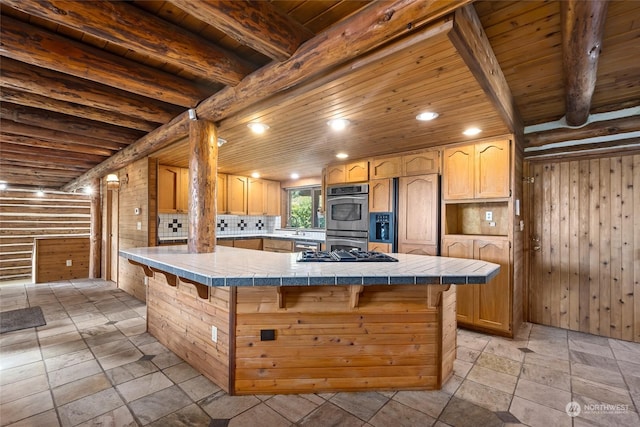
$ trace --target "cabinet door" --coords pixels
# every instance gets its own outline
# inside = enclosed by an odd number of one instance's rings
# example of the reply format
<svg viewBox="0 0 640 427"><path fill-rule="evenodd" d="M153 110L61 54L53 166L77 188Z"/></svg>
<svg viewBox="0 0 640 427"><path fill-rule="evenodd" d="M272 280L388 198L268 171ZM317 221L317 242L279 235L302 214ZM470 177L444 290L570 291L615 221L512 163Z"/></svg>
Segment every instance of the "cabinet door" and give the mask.
<svg viewBox="0 0 640 427"><path fill-rule="evenodd" d="M456 285L456 313L458 322L468 324L473 324L474 314L474 288L480 285ZM442 244L441 256L469 259L473 259L474 251L472 239L456 239L444 238Z"/></svg>
<svg viewBox="0 0 640 427"><path fill-rule="evenodd" d="M443 191L443 197L445 200L470 199L474 199L474 145L468 145L459 147L447 148L444 151Z"/></svg>
<svg viewBox="0 0 640 427"><path fill-rule="evenodd" d="M392 194L393 190L392 185L392 179L381 179L370 181L369 188L369 212L388 212L392 211Z"/></svg>
<svg viewBox="0 0 640 427"><path fill-rule="evenodd" d="M160 165L158 171L158 213L175 213L178 209L178 194L181 176L180 175L180 168L168 166Z"/></svg>
<svg viewBox="0 0 640 427"><path fill-rule="evenodd" d="M398 233L398 244L421 245L438 245L438 176L434 174L400 178L399 183Z"/></svg>
<svg viewBox="0 0 640 427"><path fill-rule="evenodd" d="M369 251L373 251L385 253L390 253L392 249L391 244L385 243L369 242L368 245L368 249Z"/></svg>
<svg viewBox="0 0 640 427"><path fill-rule="evenodd" d="M345 166L345 182L359 182L368 181L369 177L368 165L368 161L364 161L360 162L350 163Z"/></svg>
<svg viewBox="0 0 640 427"><path fill-rule="evenodd" d="M327 167L326 174L326 183L327 185L343 183L345 182L345 165L343 164L341 165L331 165Z"/></svg>
<svg viewBox="0 0 640 427"><path fill-rule="evenodd" d="M475 198L496 198L509 197L509 177L510 175L509 170L510 148L509 140L503 140L477 144L475 148Z"/></svg>
<svg viewBox="0 0 640 427"><path fill-rule="evenodd" d="M398 177L402 175L402 162L401 157L397 157L379 158L371 160L371 172L370 179L378 179Z"/></svg>
<svg viewBox="0 0 640 427"><path fill-rule="evenodd" d="M398 252L401 253L411 254L418 255L422 255L437 256L437 245L419 245L413 244L399 243Z"/></svg>
<svg viewBox="0 0 640 427"><path fill-rule="evenodd" d="M510 284L510 253L509 242L505 240L474 240L474 259L500 264L500 272L489 283L482 285L474 285L476 289L474 312L474 324L484 327L508 332L510 328L511 293Z"/></svg>
<svg viewBox="0 0 640 427"><path fill-rule="evenodd" d="M243 215L247 215L248 181L246 177L232 175L228 175L228 185L227 189L228 197L228 209L230 214Z"/></svg>
<svg viewBox="0 0 640 427"><path fill-rule="evenodd" d="M227 203L227 178L228 178L226 174L217 174L216 190L217 204L217 214L226 214L228 210Z"/></svg>
<svg viewBox="0 0 640 427"><path fill-rule="evenodd" d="M402 156L402 162L403 176L423 175L424 174L439 173L439 151L436 150Z"/></svg>
<svg viewBox="0 0 640 427"><path fill-rule="evenodd" d="M280 215L280 201L281 191L280 182L274 181L265 181L264 194L265 199L264 202L265 211L266 215Z"/></svg>
<svg viewBox="0 0 640 427"><path fill-rule="evenodd" d="M264 181L260 179L252 178L248 178L248 196L247 211L248 215L263 215L265 212L264 201L265 197L264 192Z"/></svg>
<svg viewBox="0 0 640 427"><path fill-rule="evenodd" d="M262 250L262 239L258 238L259 239L234 239L234 241L233 246L237 248L251 249L258 250Z"/></svg>
<svg viewBox="0 0 640 427"><path fill-rule="evenodd" d="M222 246L233 247L234 242L233 239L224 239L218 238L216 243L218 246Z"/></svg>
<svg viewBox="0 0 640 427"><path fill-rule="evenodd" d="M188 212L189 208L189 195L190 191L189 180L189 169L185 168L180 168L180 181L178 187L177 202L178 200L178 212Z"/></svg>

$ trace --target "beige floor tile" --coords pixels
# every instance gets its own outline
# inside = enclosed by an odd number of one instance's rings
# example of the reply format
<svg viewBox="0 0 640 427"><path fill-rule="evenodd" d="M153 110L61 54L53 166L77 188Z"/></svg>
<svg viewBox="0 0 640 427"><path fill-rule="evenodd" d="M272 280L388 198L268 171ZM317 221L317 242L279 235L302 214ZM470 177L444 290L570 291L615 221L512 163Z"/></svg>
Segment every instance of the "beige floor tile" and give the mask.
<svg viewBox="0 0 640 427"><path fill-rule="evenodd" d="M175 383L178 384L195 377L201 374L197 371L187 363L184 362L179 364L172 366L163 370L163 373Z"/></svg>
<svg viewBox="0 0 640 427"><path fill-rule="evenodd" d="M111 387L111 384L104 373L100 373L71 382L55 388L52 391L56 405L60 406L107 389Z"/></svg>
<svg viewBox="0 0 640 427"><path fill-rule="evenodd" d="M575 395L573 400L579 404L581 409L580 414L574 418L574 427L583 426L625 427L630 426L634 427L640 425L640 418L632 406L625 407L625 406L613 408L602 407L601 401L578 395Z"/></svg>
<svg viewBox="0 0 640 427"><path fill-rule="evenodd" d="M518 379L516 376L510 375L487 368L481 366L475 365L470 371L467 377L467 379L502 391L506 393L513 394Z"/></svg>
<svg viewBox="0 0 640 427"><path fill-rule="evenodd" d="M162 372L155 372L121 384L116 387L126 402L130 402L151 394L174 385Z"/></svg>
<svg viewBox="0 0 640 427"><path fill-rule="evenodd" d="M454 396L442 413L439 420L447 425L459 427L503 427L503 422L496 416L495 412L467 401L458 398Z"/></svg>
<svg viewBox="0 0 640 427"><path fill-rule="evenodd" d="M457 390L462 383L463 382L463 378L457 375L452 375L443 385L441 391L442 391L448 394L453 395Z"/></svg>
<svg viewBox="0 0 640 427"><path fill-rule="evenodd" d="M56 411L53 409L47 411L22 420L10 425L10 427L59 427L60 425Z"/></svg>
<svg viewBox="0 0 640 427"><path fill-rule="evenodd" d="M2 366L2 371L34 363L42 360L42 354L39 348L33 350L24 352L5 357L0 355L0 366Z"/></svg>
<svg viewBox="0 0 640 427"><path fill-rule="evenodd" d="M593 399L600 402L615 405L620 404L629 405L633 405L633 402L629 393L626 387L621 388L608 385L575 377L572 377L572 393Z"/></svg>
<svg viewBox="0 0 640 427"><path fill-rule="evenodd" d="M469 402L493 411L507 411L511 402L512 395L498 390L485 385L474 382L467 379L462 384L455 394L457 398L469 401Z"/></svg>
<svg viewBox="0 0 640 427"><path fill-rule="evenodd" d="M179 386L193 401L198 401L204 398L212 395L219 392L221 388L202 375L198 376L184 382L180 383Z"/></svg>
<svg viewBox="0 0 640 427"><path fill-rule="evenodd" d="M54 388L77 380L83 378L97 374L101 372L101 369L96 360L91 360L55 371L49 372L49 382L52 388Z"/></svg>
<svg viewBox="0 0 640 427"><path fill-rule="evenodd" d="M116 367L125 365L139 360L143 356L141 352L135 348L127 350L106 356L98 359L100 364L105 371Z"/></svg>
<svg viewBox="0 0 640 427"><path fill-rule="evenodd" d="M180 390L177 386L173 386L157 392L134 401L129 404L129 408L140 421L144 425L148 424L176 411L188 406L193 403L185 393Z"/></svg>
<svg viewBox="0 0 640 427"><path fill-rule="evenodd" d="M35 342L37 338L36 330L33 328L30 329L22 330L0 334L0 348L4 348L7 346L24 342Z"/></svg>
<svg viewBox="0 0 640 427"><path fill-rule="evenodd" d="M320 405L324 403L324 399L314 402L300 395L275 395L265 401L265 404L292 422L297 422L306 416L314 410Z"/></svg>
<svg viewBox="0 0 640 427"><path fill-rule="evenodd" d="M86 344L83 339L78 339L80 340L71 341L55 345L42 348L42 354L44 359L48 359L59 356L63 355L77 352L87 348Z"/></svg>
<svg viewBox="0 0 640 427"><path fill-rule="evenodd" d="M551 426L558 427L572 427L572 419L563 411L556 410L530 401L517 396L515 396L512 403L509 411L520 420L520 422L532 427L547 427Z"/></svg>
<svg viewBox="0 0 640 427"><path fill-rule="evenodd" d="M467 362L462 360L456 359L454 362L454 374L463 378L466 377L466 376L473 366L473 363Z"/></svg>
<svg viewBox="0 0 640 427"><path fill-rule="evenodd" d="M289 427L291 422L263 403L262 403L244 412L231 420L229 423L229 427L236 427L257 426L262 425L272 427Z"/></svg>
<svg viewBox="0 0 640 427"><path fill-rule="evenodd" d="M47 371L53 371L75 365L79 363L94 359L93 353L87 348L85 348L79 351L65 354L46 359L44 360L46 367Z"/></svg>
<svg viewBox="0 0 640 427"><path fill-rule="evenodd" d="M222 394L217 396L213 396L202 401L200 405L207 413L211 418L218 419L229 419L261 403L261 402L256 396L230 396L226 394Z"/></svg>
<svg viewBox="0 0 640 427"><path fill-rule="evenodd" d="M441 390L437 391L400 391L391 399L403 404L403 405L424 413L435 419L439 417L451 398L451 394Z"/></svg>
<svg viewBox="0 0 640 427"><path fill-rule="evenodd" d="M525 379L521 378L518 382L515 392L515 395L527 400L538 403L545 406L556 409L560 411L564 411L566 406L571 400L571 392L558 389Z"/></svg>
<svg viewBox="0 0 640 427"><path fill-rule="evenodd" d="M541 354L533 353L526 353L524 364L531 364L546 367L553 370L558 371L569 374L570 372L570 361L567 359L559 359L545 355Z"/></svg>
<svg viewBox="0 0 640 427"><path fill-rule="evenodd" d="M481 354L476 362L476 365L509 375L518 376L521 368L521 362L486 352Z"/></svg>
<svg viewBox="0 0 640 427"><path fill-rule="evenodd" d="M482 351L473 349L467 347L457 346L457 352L456 357L461 360L473 363L477 360Z"/></svg>
<svg viewBox="0 0 640 427"><path fill-rule="evenodd" d="M133 336L129 337L129 340L135 345L139 347L150 343L157 342L157 339L148 333L145 332L138 335Z"/></svg>
<svg viewBox="0 0 640 427"><path fill-rule="evenodd" d="M159 368L164 370L169 367L183 362L183 360L179 357L173 353L169 351L164 352L156 355L151 361Z"/></svg>
<svg viewBox="0 0 640 427"><path fill-rule="evenodd" d="M614 357L613 353L606 339L603 339L603 342L607 345L600 345L589 342L579 340L569 339L569 349L581 352L595 355L599 356L613 359Z"/></svg>
<svg viewBox="0 0 640 427"><path fill-rule="evenodd" d="M113 410L109 411L90 420L80 424L76 427L105 427L109 426L118 427L134 427L138 426L127 406L121 406ZM170 424L165 424L165 426L170 426ZM202 425L206 427L206 424Z"/></svg>
<svg viewBox="0 0 640 427"><path fill-rule="evenodd" d="M369 422L370 425L377 427L386 427L390 426L399 427L411 427L422 426L427 427L433 425L435 421L435 419L424 413L392 400L382 407Z"/></svg>
<svg viewBox="0 0 640 427"><path fill-rule="evenodd" d="M192 404L175 412L159 419L148 425L151 427L193 427L200 426L205 427L210 424L211 419L197 404Z"/></svg>
<svg viewBox="0 0 640 427"><path fill-rule="evenodd" d="M541 365L528 364L524 364L521 371L520 377L525 379L556 388L567 391L571 391L570 375L563 372L554 370Z"/></svg>
<svg viewBox="0 0 640 427"><path fill-rule="evenodd" d="M0 411L1 415L0 420L0 425L4 426L44 412L54 408L53 400L51 398L51 394L49 390L45 390L38 393L34 394L0 405Z"/></svg>
<svg viewBox="0 0 640 427"><path fill-rule="evenodd" d="M493 338L487 345L483 351L492 354L519 362L523 361L524 357L524 353L513 343L506 340L501 339L497 338Z"/></svg>
<svg viewBox="0 0 640 427"><path fill-rule="evenodd" d="M140 360L120 366L119 366L106 371L106 374L114 386L115 385L124 383L148 374L154 372L158 371L158 369L151 361L145 360Z"/></svg>
<svg viewBox="0 0 640 427"><path fill-rule="evenodd" d="M365 421L369 420L389 399L376 392L357 392L355 393L338 393L330 399L330 402Z"/></svg>
<svg viewBox="0 0 640 427"><path fill-rule="evenodd" d="M0 370L0 386L17 382L46 373L44 362L40 360L35 362L7 369Z"/></svg>
<svg viewBox="0 0 640 427"><path fill-rule="evenodd" d="M329 426L352 427L361 427L365 424L362 420L352 415L340 408L330 402L326 402L298 423L298 426L305 427L324 427Z"/></svg>
<svg viewBox="0 0 640 427"><path fill-rule="evenodd" d="M4 386L0 392L0 404L7 403L42 391L49 390L49 387L47 375L43 373L43 374L12 383L10 386Z"/></svg>
<svg viewBox="0 0 640 427"><path fill-rule="evenodd" d="M461 330L459 330L457 337L457 345L463 347L469 348L480 351L484 350L484 349L490 340L490 337L473 332Z"/></svg>
<svg viewBox="0 0 640 427"><path fill-rule="evenodd" d="M118 353L130 350L135 350L136 348L123 334L123 338L118 340L109 342L91 347L91 351L95 354L97 358L101 358Z"/></svg>
<svg viewBox="0 0 640 427"><path fill-rule="evenodd" d="M623 378L619 371L613 371L607 370L597 367L590 366L579 363L572 363L572 372L571 370L572 377L576 377L595 382L609 385L621 388L626 388Z"/></svg>
<svg viewBox="0 0 640 427"><path fill-rule="evenodd" d="M56 345L62 344L68 342L82 340L81 334L77 330L61 334L52 336L39 339L40 346L43 348Z"/></svg>
<svg viewBox="0 0 640 427"><path fill-rule="evenodd" d="M59 407L59 413L61 422L63 426L74 426L106 413L124 405L124 403L113 387L94 394L93 394Z"/></svg>

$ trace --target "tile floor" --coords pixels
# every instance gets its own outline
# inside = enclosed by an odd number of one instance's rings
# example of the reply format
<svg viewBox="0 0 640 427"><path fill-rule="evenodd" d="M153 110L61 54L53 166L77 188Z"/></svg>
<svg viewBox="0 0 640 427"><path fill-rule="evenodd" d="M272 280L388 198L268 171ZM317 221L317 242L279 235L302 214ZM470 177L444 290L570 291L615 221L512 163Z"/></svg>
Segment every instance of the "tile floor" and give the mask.
<svg viewBox="0 0 640 427"><path fill-rule="evenodd" d="M145 332L145 305L114 287L112 283L99 280L80 280L36 285L12 284L0 286L0 311L32 306L42 306L48 325L0 335L0 425L21 426L263 426L412 426L492 426L521 424L535 426L640 426L640 344L627 342L536 325L525 325L514 340L459 330L455 374L440 391L416 391L254 396L230 397ZM567 415L565 408L572 401L579 404L580 413L574 417Z"/></svg>

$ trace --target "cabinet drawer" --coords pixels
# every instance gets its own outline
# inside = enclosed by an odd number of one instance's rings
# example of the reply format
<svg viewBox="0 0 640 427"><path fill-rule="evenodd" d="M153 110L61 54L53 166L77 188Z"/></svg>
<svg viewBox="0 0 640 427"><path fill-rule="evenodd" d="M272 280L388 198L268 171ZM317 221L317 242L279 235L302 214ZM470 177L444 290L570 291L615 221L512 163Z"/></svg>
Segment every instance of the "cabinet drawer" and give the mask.
<svg viewBox="0 0 640 427"><path fill-rule="evenodd" d="M293 252L293 248L294 242L289 240L269 239L263 239L263 251L282 252Z"/></svg>

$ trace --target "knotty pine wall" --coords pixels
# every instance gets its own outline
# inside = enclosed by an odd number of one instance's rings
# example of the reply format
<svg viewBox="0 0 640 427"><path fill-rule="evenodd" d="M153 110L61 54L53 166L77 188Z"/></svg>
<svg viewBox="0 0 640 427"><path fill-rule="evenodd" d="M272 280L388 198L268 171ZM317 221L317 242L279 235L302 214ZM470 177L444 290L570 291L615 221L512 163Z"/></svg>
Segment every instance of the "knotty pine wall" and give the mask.
<svg viewBox="0 0 640 427"><path fill-rule="evenodd" d="M117 191L118 203L118 250L139 247L155 246L157 227L155 220L155 198L149 196L152 188L155 195L156 161L146 158L132 163L116 172L120 180L120 187ZM119 257L118 268L118 287L141 301L146 301L146 286L144 282L144 275L141 269L128 263L125 259ZM141 213L136 216L134 212L135 208L141 208ZM150 206L154 209L152 213ZM140 222L140 229L137 228Z"/></svg>
<svg viewBox="0 0 640 427"><path fill-rule="evenodd" d="M528 166L528 175L535 178L534 184L528 184L531 229L530 238L539 237L540 251L533 250L534 242L529 242L529 320L537 323L631 341L640 342L640 155L630 154L612 157L579 159L564 161L532 161Z"/></svg>
<svg viewBox="0 0 640 427"><path fill-rule="evenodd" d="M35 239L33 262L33 282L37 284L62 280L69 280L89 277L90 239L81 237L65 238L56 237L58 238L41 238ZM67 260L71 261L71 266L66 265Z"/></svg>
<svg viewBox="0 0 640 427"><path fill-rule="evenodd" d="M0 281L21 279L28 280L32 278L32 258L35 238L72 237L89 237L90 229L90 198L87 194L77 193L47 192L41 197L37 196L35 191L7 189L0 191Z"/></svg>

